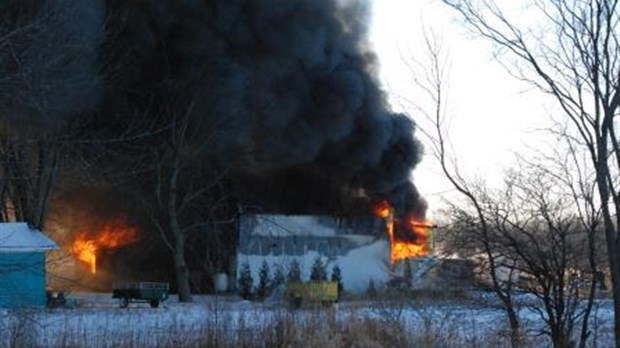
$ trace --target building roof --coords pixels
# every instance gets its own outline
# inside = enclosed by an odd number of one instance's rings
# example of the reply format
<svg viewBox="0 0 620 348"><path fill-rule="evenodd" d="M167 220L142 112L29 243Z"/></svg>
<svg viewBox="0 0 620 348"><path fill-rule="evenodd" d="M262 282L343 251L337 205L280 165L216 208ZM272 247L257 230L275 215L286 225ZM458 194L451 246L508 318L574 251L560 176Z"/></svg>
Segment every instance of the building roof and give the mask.
<svg viewBox="0 0 620 348"><path fill-rule="evenodd" d="M354 234L371 235L382 234L384 230L383 220L372 215L341 218L325 215L292 215L270 214L246 214L241 217L240 225L243 231L256 236L282 237L291 236L332 237L345 234Z"/></svg>
<svg viewBox="0 0 620 348"><path fill-rule="evenodd" d="M27 223L10 222L8 223L0 223L0 252L22 252L43 251L55 249L58 249L58 245L38 230L30 228Z"/></svg>

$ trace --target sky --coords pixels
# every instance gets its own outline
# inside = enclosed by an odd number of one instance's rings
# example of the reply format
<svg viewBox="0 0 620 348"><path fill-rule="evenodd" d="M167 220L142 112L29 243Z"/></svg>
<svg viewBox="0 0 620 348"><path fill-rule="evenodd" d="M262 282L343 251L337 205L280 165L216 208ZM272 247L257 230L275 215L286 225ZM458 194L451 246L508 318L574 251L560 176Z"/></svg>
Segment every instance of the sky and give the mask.
<svg viewBox="0 0 620 348"><path fill-rule="evenodd" d="M379 60L381 84L388 93L390 102L395 111L405 111L421 127L429 128L418 112L397 101L402 97L424 105L424 99L414 84L405 60L412 57L420 61L425 59L423 44L423 31L433 31L439 39L448 61L448 96L449 138L459 165L469 178L478 177L488 180L491 185L500 184L503 171L513 163L515 152L524 153L541 141L541 132L549 111L543 103L540 95L512 77L494 58L492 46L487 42L467 32L454 11L437 0L374 0L370 39ZM429 204L429 217L436 216L445 205L442 201L455 199L456 193L444 178L437 162L428 149L413 175L416 185ZM425 144L425 139L418 136Z"/></svg>

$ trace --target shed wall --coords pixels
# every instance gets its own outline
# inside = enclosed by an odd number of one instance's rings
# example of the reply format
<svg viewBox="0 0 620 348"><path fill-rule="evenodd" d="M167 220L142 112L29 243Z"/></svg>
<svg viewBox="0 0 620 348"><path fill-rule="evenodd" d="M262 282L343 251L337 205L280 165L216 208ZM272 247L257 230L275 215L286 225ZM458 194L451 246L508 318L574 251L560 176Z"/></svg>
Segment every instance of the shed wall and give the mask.
<svg viewBox="0 0 620 348"><path fill-rule="evenodd" d="M0 253L0 308L40 307L45 306L46 301L45 290L45 252L25 252L23 253Z"/></svg>

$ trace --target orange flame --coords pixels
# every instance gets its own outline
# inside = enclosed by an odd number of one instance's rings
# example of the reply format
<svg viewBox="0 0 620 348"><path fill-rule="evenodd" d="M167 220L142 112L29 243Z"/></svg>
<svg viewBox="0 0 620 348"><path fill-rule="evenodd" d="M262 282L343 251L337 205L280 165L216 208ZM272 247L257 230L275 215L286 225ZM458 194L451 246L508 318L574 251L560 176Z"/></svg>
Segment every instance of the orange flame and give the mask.
<svg viewBox="0 0 620 348"><path fill-rule="evenodd" d="M91 273L96 274L96 257L97 245L91 240L86 240L85 234L81 234L74 242L72 249L72 253L81 261L89 265Z"/></svg>
<svg viewBox="0 0 620 348"><path fill-rule="evenodd" d="M411 215L406 218L406 222L404 223L394 217L394 210L392 206L389 202L384 200L378 203L374 208L375 215L384 219L386 223L386 231L388 235L391 249L390 254L391 263L393 264L397 261L426 255L430 253L430 247L428 242L429 236L429 230L433 225L428 221L421 221L417 220ZM398 238L395 234L395 224L400 229L404 229L411 234L411 239L404 240Z"/></svg>
<svg viewBox="0 0 620 348"><path fill-rule="evenodd" d="M393 209L389 202L385 200L379 202L374 208L375 215L384 219L388 218L393 211Z"/></svg>
<svg viewBox="0 0 620 348"><path fill-rule="evenodd" d="M128 225L125 217L119 217L107 223L98 231L94 233L81 232L73 243L71 251L77 259L87 264L92 274L96 274L97 268L97 252L102 249L114 249L137 241L138 235L138 230L134 227Z"/></svg>

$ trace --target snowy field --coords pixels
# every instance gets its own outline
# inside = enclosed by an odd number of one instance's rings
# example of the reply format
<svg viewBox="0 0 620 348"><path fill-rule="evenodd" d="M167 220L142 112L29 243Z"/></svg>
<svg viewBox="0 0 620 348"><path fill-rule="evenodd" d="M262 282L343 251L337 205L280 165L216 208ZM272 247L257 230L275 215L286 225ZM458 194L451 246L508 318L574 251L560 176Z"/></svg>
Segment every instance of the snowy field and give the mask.
<svg viewBox="0 0 620 348"><path fill-rule="evenodd" d="M494 301L489 294L475 293L462 298L445 300L374 300L354 299L346 300L330 308L317 307L292 310L277 301L255 302L243 301L233 296L195 296L193 303L178 303L174 296L162 307L154 309L143 303L133 303L126 309L119 308L119 303L108 294L72 294L78 305L72 309L25 310L17 311L0 310L0 347L184 347L207 346L252 347L373 347L396 346L463 347L502 347L507 345L506 324L502 312L493 306ZM598 300L595 307L590 347L612 347L612 306L610 300ZM527 346L538 347L550 346L548 340L539 334L542 322L536 313L527 308L533 301L523 297L520 314L527 331Z"/></svg>

